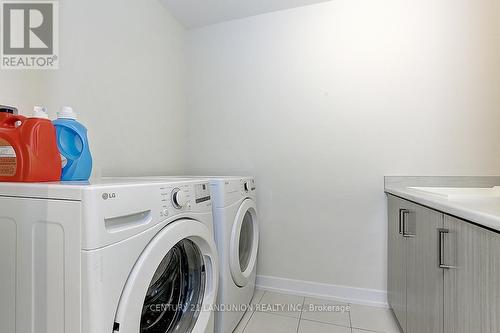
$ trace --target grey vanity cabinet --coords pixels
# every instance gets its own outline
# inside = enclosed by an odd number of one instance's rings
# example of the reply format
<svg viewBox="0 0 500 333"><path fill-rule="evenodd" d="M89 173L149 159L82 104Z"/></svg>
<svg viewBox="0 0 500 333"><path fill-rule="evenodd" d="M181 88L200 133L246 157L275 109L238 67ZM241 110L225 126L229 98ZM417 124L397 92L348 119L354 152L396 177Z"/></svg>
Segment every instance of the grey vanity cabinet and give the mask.
<svg viewBox="0 0 500 333"><path fill-rule="evenodd" d="M444 227L447 233L443 235L443 262L451 268L444 270L444 333L495 333L500 332L500 238L498 234L464 221L445 215L444 222Z"/></svg>
<svg viewBox="0 0 500 333"><path fill-rule="evenodd" d="M409 207L406 202L390 195L388 198L388 300L401 327L406 328L406 244L405 239L402 235L402 226L400 217L404 209Z"/></svg>
<svg viewBox="0 0 500 333"><path fill-rule="evenodd" d="M500 234L474 224L393 196L389 194L388 199L389 232L388 237L388 293L389 303L404 333L500 333Z"/></svg>
<svg viewBox="0 0 500 333"><path fill-rule="evenodd" d="M388 200L389 232L388 237L388 296L390 305L401 327L405 333L441 333L443 329L443 272L438 263L437 254L439 250L439 231L443 226L443 214L389 195Z"/></svg>
<svg viewBox="0 0 500 333"><path fill-rule="evenodd" d="M439 239L439 231L443 226L443 214L438 212L412 203L409 213L405 222L406 228L405 234L410 233L410 237L406 238L407 254L407 322L406 333L443 333L443 269L438 266Z"/></svg>

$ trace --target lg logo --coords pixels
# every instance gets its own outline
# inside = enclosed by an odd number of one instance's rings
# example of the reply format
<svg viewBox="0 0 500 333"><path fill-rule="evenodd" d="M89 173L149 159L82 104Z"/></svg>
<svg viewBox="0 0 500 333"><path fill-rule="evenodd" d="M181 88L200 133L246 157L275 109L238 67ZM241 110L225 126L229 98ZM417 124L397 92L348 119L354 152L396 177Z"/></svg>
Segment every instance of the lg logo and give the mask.
<svg viewBox="0 0 500 333"><path fill-rule="evenodd" d="M110 193L104 193L102 194L102 198L105 200L112 199L116 198L116 193L112 192Z"/></svg>

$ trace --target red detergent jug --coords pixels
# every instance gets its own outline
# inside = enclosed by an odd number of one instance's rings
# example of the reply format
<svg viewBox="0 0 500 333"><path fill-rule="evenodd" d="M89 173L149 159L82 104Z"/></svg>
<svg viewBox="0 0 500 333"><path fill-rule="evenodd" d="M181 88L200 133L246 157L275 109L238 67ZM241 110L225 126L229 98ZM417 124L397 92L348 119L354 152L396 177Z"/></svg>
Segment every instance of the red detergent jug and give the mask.
<svg viewBox="0 0 500 333"><path fill-rule="evenodd" d="M61 160L56 141L56 133L54 127L49 119L37 118L27 118L23 116L0 112L0 182L40 182L59 181L61 176Z"/></svg>

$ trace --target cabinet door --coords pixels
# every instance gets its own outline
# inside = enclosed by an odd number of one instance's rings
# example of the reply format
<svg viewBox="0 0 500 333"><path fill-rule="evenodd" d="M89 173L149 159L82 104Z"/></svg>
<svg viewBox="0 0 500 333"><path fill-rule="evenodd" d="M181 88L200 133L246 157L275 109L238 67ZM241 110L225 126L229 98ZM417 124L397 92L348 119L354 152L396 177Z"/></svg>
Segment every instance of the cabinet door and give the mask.
<svg viewBox="0 0 500 333"><path fill-rule="evenodd" d="M439 240L440 230L443 225L443 214L412 203L403 226L406 237L407 258L407 333L439 333L443 331L443 269L439 267Z"/></svg>
<svg viewBox="0 0 500 333"><path fill-rule="evenodd" d="M389 303L401 327L404 331L406 327L406 264L405 259L406 255L405 240L402 235L402 226L400 222L401 210L408 206L408 203L396 197L389 195L388 198L388 297Z"/></svg>
<svg viewBox="0 0 500 333"><path fill-rule="evenodd" d="M445 222L444 226L448 233L443 234L443 263L451 267L444 272L444 333L500 333L500 235L456 218L445 216Z"/></svg>

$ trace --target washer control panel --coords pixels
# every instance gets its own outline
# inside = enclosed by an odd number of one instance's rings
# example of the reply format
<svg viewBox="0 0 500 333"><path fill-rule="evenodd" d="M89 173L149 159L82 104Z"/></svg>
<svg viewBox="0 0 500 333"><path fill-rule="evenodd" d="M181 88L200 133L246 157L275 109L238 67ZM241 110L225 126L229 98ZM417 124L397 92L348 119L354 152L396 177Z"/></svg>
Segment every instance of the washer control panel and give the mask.
<svg viewBox="0 0 500 333"><path fill-rule="evenodd" d="M203 183L201 184L196 184L195 187L195 201L197 204L205 202L210 200L211 198L210 192L209 185L208 183Z"/></svg>
<svg viewBox="0 0 500 333"><path fill-rule="evenodd" d="M160 217L164 218L170 216L183 212L203 212L211 210L211 197L208 182L203 182L201 183L175 184L160 187L160 198L161 202Z"/></svg>
<svg viewBox="0 0 500 333"><path fill-rule="evenodd" d="M189 203L188 198L189 193L187 193L179 188L174 188L171 193L171 202L173 206L177 209L181 209L185 207Z"/></svg>

